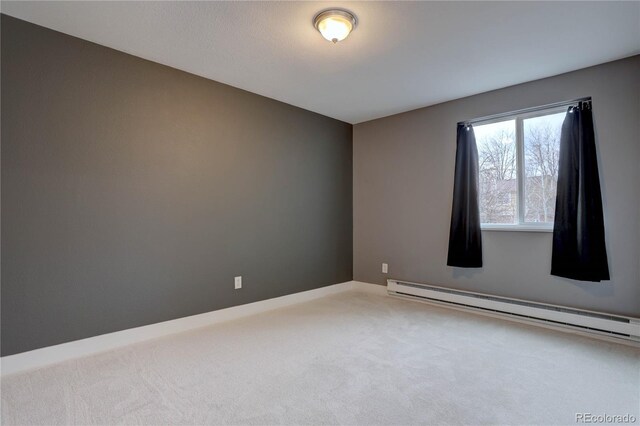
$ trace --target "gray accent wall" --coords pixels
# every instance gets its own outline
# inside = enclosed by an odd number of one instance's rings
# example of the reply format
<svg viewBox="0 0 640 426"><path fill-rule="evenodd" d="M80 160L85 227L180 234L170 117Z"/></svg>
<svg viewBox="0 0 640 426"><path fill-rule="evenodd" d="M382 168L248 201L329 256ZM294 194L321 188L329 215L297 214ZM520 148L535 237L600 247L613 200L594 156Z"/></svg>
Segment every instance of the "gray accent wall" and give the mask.
<svg viewBox="0 0 640 426"><path fill-rule="evenodd" d="M477 95L360 124L354 125L354 280L383 284L388 277L504 296L640 317L640 55L561 75ZM552 234L523 232L482 232L484 268L475 270L446 267L452 195L456 141L456 122L468 119L583 97L592 96L605 215L606 235L611 280L595 284L550 276ZM381 262L389 262L389 275L381 274Z"/></svg>
<svg viewBox="0 0 640 426"><path fill-rule="evenodd" d="M2 247L1 328L3 356L41 347L326 286L352 280L352 125L2 15L1 27ZM235 275L243 275L243 289L234 291Z"/></svg>

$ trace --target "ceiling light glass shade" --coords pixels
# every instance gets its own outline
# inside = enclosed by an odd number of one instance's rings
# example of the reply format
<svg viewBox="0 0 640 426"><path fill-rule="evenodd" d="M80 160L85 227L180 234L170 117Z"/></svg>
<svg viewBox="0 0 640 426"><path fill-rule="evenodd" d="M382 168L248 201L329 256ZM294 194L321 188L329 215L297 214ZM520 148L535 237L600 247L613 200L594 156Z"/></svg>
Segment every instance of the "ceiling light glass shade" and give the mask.
<svg viewBox="0 0 640 426"><path fill-rule="evenodd" d="M356 26L356 17L351 13L345 10L339 9L332 9L321 12L314 18L314 26L322 35L326 39L335 43L345 39Z"/></svg>

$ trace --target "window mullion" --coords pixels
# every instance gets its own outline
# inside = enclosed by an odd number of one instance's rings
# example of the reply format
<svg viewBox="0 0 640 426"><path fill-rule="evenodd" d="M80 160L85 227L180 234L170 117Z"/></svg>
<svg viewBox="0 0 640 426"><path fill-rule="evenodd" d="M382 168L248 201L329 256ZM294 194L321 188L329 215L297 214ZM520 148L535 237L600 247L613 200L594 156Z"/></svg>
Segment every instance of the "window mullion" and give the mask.
<svg viewBox="0 0 640 426"><path fill-rule="evenodd" d="M516 165L517 169L517 200L518 224L524 224L525 220L525 184L526 174L524 168L524 144L523 123L523 119L520 117L516 117L516 141L517 161Z"/></svg>

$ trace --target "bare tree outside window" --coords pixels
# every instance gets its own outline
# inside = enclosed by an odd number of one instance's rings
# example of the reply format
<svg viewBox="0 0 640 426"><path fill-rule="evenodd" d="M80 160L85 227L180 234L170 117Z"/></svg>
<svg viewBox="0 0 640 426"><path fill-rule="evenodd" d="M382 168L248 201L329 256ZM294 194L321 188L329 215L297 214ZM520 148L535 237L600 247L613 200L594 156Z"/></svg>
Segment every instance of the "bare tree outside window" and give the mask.
<svg viewBox="0 0 640 426"><path fill-rule="evenodd" d="M558 113L523 120L525 189L525 222L542 222L546 223L553 222L554 218L557 180L558 176L558 162L561 128L566 113Z"/></svg>
<svg viewBox="0 0 640 426"><path fill-rule="evenodd" d="M555 202L558 173L558 160L561 129L565 114L556 109L545 114L516 116L508 120L474 126L479 160L479 203L481 224L551 224L554 219Z"/></svg>
<svg viewBox="0 0 640 426"><path fill-rule="evenodd" d="M515 120L488 124L474 127L479 159L479 202L481 223L493 223L512 224L517 222L517 155L515 135Z"/></svg>

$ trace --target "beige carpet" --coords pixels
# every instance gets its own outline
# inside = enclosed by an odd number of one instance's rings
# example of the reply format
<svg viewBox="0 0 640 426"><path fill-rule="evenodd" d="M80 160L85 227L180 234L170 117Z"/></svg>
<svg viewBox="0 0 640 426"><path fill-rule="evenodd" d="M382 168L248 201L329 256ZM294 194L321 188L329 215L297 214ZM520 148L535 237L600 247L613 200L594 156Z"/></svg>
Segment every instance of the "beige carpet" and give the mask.
<svg viewBox="0 0 640 426"><path fill-rule="evenodd" d="M8 376L2 380L2 424L45 424L313 424L576 424L576 413L634 415L640 424L640 351L628 347L382 296L359 293L346 293L240 320L157 340L23 374Z"/></svg>

